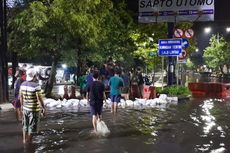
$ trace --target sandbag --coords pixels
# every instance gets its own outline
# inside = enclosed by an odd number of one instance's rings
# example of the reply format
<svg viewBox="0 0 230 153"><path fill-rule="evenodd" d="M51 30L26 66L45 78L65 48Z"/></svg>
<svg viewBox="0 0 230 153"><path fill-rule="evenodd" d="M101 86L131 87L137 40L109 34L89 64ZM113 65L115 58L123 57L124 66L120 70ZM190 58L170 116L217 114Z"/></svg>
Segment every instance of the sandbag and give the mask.
<svg viewBox="0 0 230 153"><path fill-rule="evenodd" d="M98 119L97 124L97 134L104 136L106 136L110 134L110 131L104 121L101 120L100 122Z"/></svg>

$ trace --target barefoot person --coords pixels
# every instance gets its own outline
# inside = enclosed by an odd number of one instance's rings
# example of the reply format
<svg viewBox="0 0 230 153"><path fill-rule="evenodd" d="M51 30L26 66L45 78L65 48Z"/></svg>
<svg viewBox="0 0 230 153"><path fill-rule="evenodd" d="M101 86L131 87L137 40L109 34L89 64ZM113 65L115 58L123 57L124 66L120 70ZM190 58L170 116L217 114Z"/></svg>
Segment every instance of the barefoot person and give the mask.
<svg viewBox="0 0 230 153"><path fill-rule="evenodd" d="M38 76L36 72L33 68L27 70L27 74L26 81L25 81L21 84L20 91L20 101L22 106L23 112L23 143L31 143L32 141L33 136L37 131L38 122L40 110L44 115L45 109L44 104L41 95L41 89L38 83L37 84L38 78Z"/></svg>
<svg viewBox="0 0 230 153"><path fill-rule="evenodd" d="M120 72L120 70L119 69L115 69L114 74L114 76L110 78L109 82L110 90L110 96L112 104L111 108L111 112L114 113L118 112L117 111L117 106L120 101L121 97L121 87L125 86L124 85L123 80L120 76L119 78Z"/></svg>
<svg viewBox="0 0 230 153"><path fill-rule="evenodd" d="M102 112L103 100L107 99L105 97L105 89L104 84L100 81L98 80L99 76L99 72L98 71L94 71L96 72L93 72L93 81L91 85L89 87L88 85L87 94L87 98L90 105L91 112L92 116L92 122L94 130L94 132L97 132L97 120L101 120L101 114Z"/></svg>

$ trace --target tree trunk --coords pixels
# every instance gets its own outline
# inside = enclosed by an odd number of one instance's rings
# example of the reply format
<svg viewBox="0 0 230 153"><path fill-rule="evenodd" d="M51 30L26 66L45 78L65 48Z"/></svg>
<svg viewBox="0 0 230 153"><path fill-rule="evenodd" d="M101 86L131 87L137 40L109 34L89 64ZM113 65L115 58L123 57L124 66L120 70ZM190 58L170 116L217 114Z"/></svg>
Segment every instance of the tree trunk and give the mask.
<svg viewBox="0 0 230 153"><path fill-rule="evenodd" d="M0 103L9 101L8 86L8 73L7 56L6 57L7 50L7 33L6 24L7 26L6 19L6 1L4 0L5 1L0 1L0 32L1 30L0 37Z"/></svg>
<svg viewBox="0 0 230 153"><path fill-rule="evenodd" d="M81 49L78 49L77 52L77 60L78 58L77 63L77 82L78 84L78 80L81 74L82 70L82 64L81 53Z"/></svg>
<svg viewBox="0 0 230 153"><path fill-rule="evenodd" d="M45 96L47 97L51 97L52 95L52 91L54 83L56 78L56 74L57 62L58 61L57 57L53 57L51 72L50 76L46 83L45 90Z"/></svg>
<svg viewBox="0 0 230 153"><path fill-rule="evenodd" d="M16 69L18 66L18 62L17 53L13 52L12 55L12 81L11 88L12 90L14 88L14 84L16 80L15 73L16 75Z"/></svg>

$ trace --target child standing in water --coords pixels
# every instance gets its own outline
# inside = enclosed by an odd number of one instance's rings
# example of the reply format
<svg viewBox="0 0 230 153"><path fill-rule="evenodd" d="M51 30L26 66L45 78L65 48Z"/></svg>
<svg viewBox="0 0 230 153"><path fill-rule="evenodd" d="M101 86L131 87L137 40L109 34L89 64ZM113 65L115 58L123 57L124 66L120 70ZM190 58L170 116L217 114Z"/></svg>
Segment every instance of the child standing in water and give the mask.
<svg viewBox="0 0 230 153"><path fill-rule="evenodd" d="M103 104L103 100L106 100L105 93L105 89L104 84L100 81L98 80L99 76L99 72L98 71L94 71L93 74L93 81L91 85L89 87L88 85L87 94L87 98L90 105L90 108L92 116L92 122L94 130L94 132L97 132L97 120L101 121L101 116Z"/></svg>

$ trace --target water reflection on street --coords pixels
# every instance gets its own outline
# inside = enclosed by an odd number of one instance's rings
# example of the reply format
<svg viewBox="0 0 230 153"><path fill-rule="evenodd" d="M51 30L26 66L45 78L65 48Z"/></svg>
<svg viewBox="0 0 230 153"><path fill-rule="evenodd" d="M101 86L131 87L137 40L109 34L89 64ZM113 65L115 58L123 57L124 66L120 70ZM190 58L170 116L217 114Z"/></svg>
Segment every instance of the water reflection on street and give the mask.
<svg viewBox="0 0 230 153"><path fill-rule="evenodd" d="M230 112L230 102L215 99L211 100L198 99L194 99L187 102L169 106L165 108L157 108L138 110L140 109L119 109L117 116L112 116L109 110L105 110L103 114L103 119L111 131L110 135L106 137L97 136L91 133L92 127L89 111L85 110L83 112L63 110L50 110L46 118L41 119L40 133L36 136L32 145L22 145L21 124L16 122L14 112L0 112L0 153L20 153L47 152L84 153L92 152L96 153L173 153L216 152L226 150L225 153L230 152L230 132L229 128L230 124L230 119L228 116Z"/></svg>

